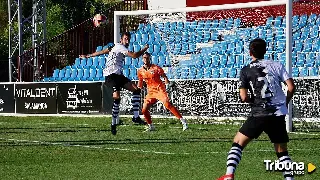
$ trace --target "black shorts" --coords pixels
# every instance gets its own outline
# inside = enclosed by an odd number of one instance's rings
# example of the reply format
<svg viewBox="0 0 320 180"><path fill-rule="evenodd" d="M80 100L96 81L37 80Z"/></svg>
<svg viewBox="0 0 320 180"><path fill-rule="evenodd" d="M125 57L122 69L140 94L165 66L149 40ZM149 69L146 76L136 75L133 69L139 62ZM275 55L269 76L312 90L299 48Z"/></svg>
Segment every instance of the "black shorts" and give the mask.
<svg viewBox="0 0 320 180"><path fill-rule="evenodd" d="M124 86L126 84L129 82L130 82L132 81L123 75L114 74L110 74L110 75L105 77L105 84L108 86L112 87L114 92L116 91L120 91Z"/></svg>
<svg viewBox="0 0 320 180"><path fill-rule="evenodd" d="M265 132L269 137L272 143L285 143L289 142L288 133L287 135L286 127L285 116L264 116L262 117L249 117L246 121L242 126L239 131L241 133L252 139L257 138L261 135L262 132Z"/></svg>

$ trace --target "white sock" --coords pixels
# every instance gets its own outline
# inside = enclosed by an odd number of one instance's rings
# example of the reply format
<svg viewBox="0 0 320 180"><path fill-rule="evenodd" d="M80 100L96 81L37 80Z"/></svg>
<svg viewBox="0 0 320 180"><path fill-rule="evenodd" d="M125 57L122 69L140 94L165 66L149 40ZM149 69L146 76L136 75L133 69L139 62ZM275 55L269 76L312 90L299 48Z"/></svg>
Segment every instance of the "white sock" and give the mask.
<svg viewBox="0 0 320 180"><path fill-rule="evenodd" d="M180 120L182 124L187 124L186 120L182 118Z"/></svg>
<svg viewBox="0 0 320 180"><path fill-rule="evenodd" d="M134 118L138 118L139 116L139 111L134 111Z"/></svg>

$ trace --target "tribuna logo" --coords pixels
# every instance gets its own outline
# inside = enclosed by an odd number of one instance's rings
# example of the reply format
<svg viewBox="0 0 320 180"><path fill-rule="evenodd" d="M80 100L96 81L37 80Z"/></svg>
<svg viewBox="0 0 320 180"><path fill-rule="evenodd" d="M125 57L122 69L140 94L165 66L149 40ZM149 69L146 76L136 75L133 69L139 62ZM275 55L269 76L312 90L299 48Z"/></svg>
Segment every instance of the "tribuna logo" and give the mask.
<svg viewBox="0 0 320 180"><path fill-rule="evenodd" d="M292 162L286 163L278 161L280 160L275 160L273 163L271 160L264 160L264 162L266 166L266 171L282 171L280 172L286 171L291 173L289 174L296 175L304 175L305 167L304 163L302 162Z"/></svg>

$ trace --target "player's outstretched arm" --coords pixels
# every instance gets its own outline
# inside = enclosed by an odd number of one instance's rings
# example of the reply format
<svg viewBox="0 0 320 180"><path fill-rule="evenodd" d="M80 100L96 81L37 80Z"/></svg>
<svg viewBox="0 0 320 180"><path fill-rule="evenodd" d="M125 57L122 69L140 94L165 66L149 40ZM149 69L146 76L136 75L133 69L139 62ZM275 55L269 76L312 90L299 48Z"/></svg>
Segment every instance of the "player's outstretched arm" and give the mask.
<svg viewBox="0 0 320 180"><path fill-rule="evenodd" d="M294 94L295 90L295 86L294 82L292 78L290 78L284 82L286 83L288 89L287 91L286 102L287 107L292 98Z"/></svg>
<svg viewBox="0 0 320 180"><path fill-rule="evenodd" d="M104 50L92 53L93 54L84 55L80 55L81 58L88 58L98 56L104 54L109 54L110 50L108 49L104 49Z"/></svg>
<svg viewBox="0 0 320 180"><path fill-rule="evenodd" d="M143 56L143 54L149 47L148 43L146 46L145 44L145 47L139 51L137 52L131 52L129 51L127 55L132 58L137 58L141 56L142 54Z"/></svg>

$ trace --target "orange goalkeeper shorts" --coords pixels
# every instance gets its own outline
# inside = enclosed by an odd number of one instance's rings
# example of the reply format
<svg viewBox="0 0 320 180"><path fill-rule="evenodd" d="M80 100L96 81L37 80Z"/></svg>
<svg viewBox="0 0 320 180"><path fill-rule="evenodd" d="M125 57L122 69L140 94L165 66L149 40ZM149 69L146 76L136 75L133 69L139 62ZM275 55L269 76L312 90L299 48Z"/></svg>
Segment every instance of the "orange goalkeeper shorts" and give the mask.
<svg viewBox="0 0 320 180"><path fill-rule="evenodd" d="M157 102L157 100L158 100L163 103L169 102L169 98L167 93L165 89L159 88L160 89L153 90L149 90L147 95L146 96L144 100L144 103L149 104L153 104Z"/></svg>

